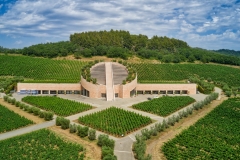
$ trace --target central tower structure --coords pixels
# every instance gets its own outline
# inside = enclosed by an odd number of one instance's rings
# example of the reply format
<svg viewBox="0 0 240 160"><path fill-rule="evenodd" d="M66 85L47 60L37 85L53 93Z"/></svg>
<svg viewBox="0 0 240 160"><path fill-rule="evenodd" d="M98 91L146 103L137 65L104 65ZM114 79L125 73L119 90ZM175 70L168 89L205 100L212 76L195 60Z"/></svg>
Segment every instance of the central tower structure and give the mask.
<svg viewBox="0 0 240 160"><path fill-rule="evenodd" d="M82 77L81 79L82 93L92 98L106 98L108 102L109 101L113 101L117 97L124 98L128 98L132 95L135 94L135 90L137 85L137 80L136 76L132 81L127 81L129 74L128 68L119 63L113 62L100 62L91 67L90 70L91 77L92 79L96 79L96 83L94 85L92 82L88 82L87 80ZM131 74L130 77L132 76Z"/></svg>

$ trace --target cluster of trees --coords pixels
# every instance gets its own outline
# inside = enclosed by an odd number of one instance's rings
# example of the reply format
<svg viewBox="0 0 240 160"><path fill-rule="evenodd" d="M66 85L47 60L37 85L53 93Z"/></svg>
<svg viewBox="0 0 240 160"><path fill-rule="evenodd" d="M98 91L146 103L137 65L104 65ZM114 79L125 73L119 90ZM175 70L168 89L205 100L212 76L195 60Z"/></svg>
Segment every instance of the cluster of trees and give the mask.
<svg viewBox="0 0 240 160"><path fill-rule="evenodd" d="M77 51L77 46L72 43L68 41L61 41L53 43L51 42L38 44L27 47L25 47L22 49L12 49L4 48L0 46L0 53L11 54L13 53L18 54L26 55L28 56L52 58L60 56L67 56L67 55L75 53L76 49Z"/></svg>
<svg viewBox="0 0 240 160"><path fill-rule="evenodd" d="M125 59L130 56L134 54L147 58L153 57L151 51L153 51L153 54L158 54L160 51L164 53L167 52L176 52L180 48L190 48L186 42L173 38L153 36L150 40L146 35L132 35L127 31L122 30L118 31L111 30L109 31L100 31L76 33L70 36L70 41L75 44L80 48L76 54L86 56L88 57L96 55L105 55L109 57L119 57ZM145 51L151 54L146 53L142 53Z"/></svg>
<svg viewBox="0 0 240 160"><path fill-rule="evenodd" d="M98 137L97 145L101 147L102 151L102 157L100 157L104 160L117 160L117 158L114 154L114 151L115 141L111 139L109 139L109 136L104 134L100 135Z"/></svg>
<svg viewBox="0 0 240 160"><path fill-rule="evenodd" d="M81 56L87 57L98 56L106 56L112 58L118 57L123 59L127 59L131 54L129 50L128 49L119 47L111 46L99 45L101 46L90 47L92 48L87 48L79 47L74 54L74 57L77 59L81 58Z"/></svg>
<svg viewBox="0 0 240 160"><path fill-rule="evenodd" d="M59 42L53 43L49 43L33 45L28 47L24 47L20 52L21 54L30 56L45 57L51 58L59 56L66 56L69 54L73 54L77 48L76 49L76 45L68 41L61 41Z"/></svg>
<svg viewBox="0 0 240 160"><path fill-rule="evenodd" d="M239 56L240 51L226 50L222 50L212 51L206 50L199 48L192 48L184 41L172 38L155 36L149 38L145 35L140 34L138 35L131 35L128 31L120 30L112 30L108 31L104 30L105 31L92 31L79 33L75 33L70 36L70 41L64 41L53 43L49 43L33 45L22 49L7 49L0 46L0 53L17 53L30 56L35 56L46 57L51 58L59 56L66 56L72 54L78 59L82 56L86 57L97 56L106 56L111 58L118 57L124 59L126 59L131 56L134 55L144 58L158 59L162 62L168 63L193 62L197 60L204 63L213 62L223 64L240 65L240 58L236 58L235 56Z"/></svg>
<svg viewBox="0 0 240 160"><path fill-rule="evenodd" d="M202 78L198 78L200 77L195 75L190 77L189 76L189 81L193 83L197 83L198 85L198 90L202 93L206 94L210 94L214 89L214 84L209 82L212 82L212 80L209 76L206 81L202 76Z"/></svg>
<svg viewBox="0 0 240 160"><path fill-rule="evenodd" d="M222 54L236 56L240 57L240 51L231 50L227 49L221 49L217 50L212 50L215 52L221 53Z"/></svg>
<svg viewBox="0 0 240 160"><path fill-rule="evenodd" d="M56 126L61 126L62 129L69 129L67 128L71 129L68 131L71 133L76 133L82 138L87 137L88 135L89 140L95 140L96 138L96 130L92 129L89 129L89 127L83 127L79 125L74 124L70 124L70 120L63 117L57 117L56 120Z"/></svg>
<svg viewBox="0 0 240 160"><path fill-rule="evenodd" d="M188 61L189 62L193 62L197 60L205 63L212 62L224 64L240 65L240 59L228 55L218 54L217 52L206 50L199 48L193 48L189 47L187 43L183 41L173 38L153 36L150 40L146 35L132 35L127 31L109 30L111 31L100 31L76 33L70 36L70 41L80 47L75 55L78 57L81 55L88 57L99 55L105 55L109 57L119 57L125 59L132 55L136 55L145 58L149 59L150 58L157 59L163 62L168 63L172 62L177 63Z"/></svg>
<svg viewBox="0 0 240 160"><path fill-rule="evenodd" d="M5 54L10 53L22 53L20 51L22 50L20 49L13 49L5 48L1 46L0 47L0 53L7 53Z"/></svg>
<svg viewBox="0 0 240 160"><path fill-rule="evenodd" d="M232 95L232 94L236 97L239 92L240 94L240 87L233 86L229 86L227 83L219 81L215 81L214 84L217 86L221 87L225 93L226 96L231 97Z"/></svg>
<svg viewBox="0 0 240 160"><path fill-rule="evenodd" d="M16 85L18 82L22 82L24 79L24 78L20 76L16 76L11 78L7 77L6 78L4 77L0 77L0 92L1 92L5 91L6 94L9 94L11 90L15 89Z"/></svg>
<svg viewBox="0 0 240 160"><path fill-rule="evenodd" d="M57 117L56 120L56 126L61 126L62 129L68 129L69 127L69 132L71 133L75 133L82 138L87 137L88 135L88 139L92 141L95 140L96 140L96 130L94 129L88 129L90 128L86 126L82 126L74 124L70 124L70 120L63 117ZM111 139L109 139L109 136L104 134L102 136L102 134L98 136L97 141L97 145L101 147L102 149L102 157L100 157L104 160L115 160L117 159L115 155L114 156L114 151L115 141Z"/></svg>
<svg viewBox="0 0 240 160"><path fill-rule="evenodd" d="M142 53L138 55L143 55L144 52L145 55L141 57L147 58L151 58L151 57L159 60L162 62L169 63L173 63L188 62L192 63L196 61L200 61L203 63L207 63L211 62L223 64L238 65L240 65L240 58L237 58L232 56L220 54L215 52L199 48L180 48L175 52L166 52L160 51L160 52L145 50L143 53Z"/></svg>
<svg viewBox="0 0 240 160"><path fill-rule="evenodd" d="M141 49L141 48L145 48L153 50L160 50L165 49L169 51L173 51L178 48L189 48L189 47L186 42L172 38L154 36L150 39L145 35L132 35L127 31L119 30L113 31L115 30L111 30L109 31L99 31L76 33L72 35L70 35L70 41L77 45L85 48L89 48L98 46L102 45L107 46L111 46L125 48L131 51L137 51Z"/></svg>

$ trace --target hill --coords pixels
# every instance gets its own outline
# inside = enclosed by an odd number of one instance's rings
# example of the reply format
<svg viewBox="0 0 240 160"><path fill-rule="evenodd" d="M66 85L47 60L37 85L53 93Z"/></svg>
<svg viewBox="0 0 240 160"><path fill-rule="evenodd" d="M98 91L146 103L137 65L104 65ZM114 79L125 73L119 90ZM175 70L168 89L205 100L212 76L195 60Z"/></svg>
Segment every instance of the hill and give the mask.
<svg viewBox="0 0 240 160"><path fill-rule="evenodd" d="M83 57L102 56L106 56L112 58L121 58L126 60L130 57L135 56L145 59L155 59L161 62L168 63L192 62L199 61L206 63L211 62L223 64L240 65L240 59L229 55L220 54L220 53L199 48L192 48L184 41L172 38L155 36L149 38L145 35L140 34L138 35L131 35L128 31L118 30L111 30L109 31L92 31L79 33L75 33L70 36L70 41L64 41L53 43L40 44L34 45L20 49L7 49L0 46L0 53L14 53L21 54L29 56L46 57L46 58L63 57L69 55L74 55L76 59Z"/></svg>
<svg viewBox="0 0 240 160"><path fill-rule="evenodd" d="M212 50L215 52L227 55L235 56L240 57L240 51L231 50L227 49L221 49L219 50Z"/></svg>

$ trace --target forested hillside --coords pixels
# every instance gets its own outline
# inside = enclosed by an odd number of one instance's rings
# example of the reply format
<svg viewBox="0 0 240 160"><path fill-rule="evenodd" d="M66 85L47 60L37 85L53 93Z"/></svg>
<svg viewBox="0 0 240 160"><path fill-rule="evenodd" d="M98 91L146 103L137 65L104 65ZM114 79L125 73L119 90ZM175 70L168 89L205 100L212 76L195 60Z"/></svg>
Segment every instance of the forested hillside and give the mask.
<svg viewBox="0 0 240 160"><path fill-rule="evenodd" d="M240 59L226 54L221 54L215 51L211 51L199 48L192 48L184 41L172 38L155 36L151 38L141 34L137 35L131 35L128 31L118 30L111 30L109 31L92 31L79 33L75 33L70 36L70 41L64 41L53 43L40 44L34 45L20 49L7 49L0 46L0 53L14 53L26 55L31 56L46 57L51 58L61 56L74 55L76 59L83 57L102 56L106 56L112 58L118 57L124 59L128 59L129 57L136 56L146 59L156 59L162 62L167 63L193 62L198 61L205 63L211 62L223 64L240 65Z"/></svg>
<svg viewBox="0 0 240 160"><path fill-rule="evenodd" d="M132 35L127 31L116 31L112 30L110 31L102 31L98 32L96 31L92 32L88 32L76 33L72 35L70 35L70 41L80 46L85 48L89 48L103 45L107 46L111 46L125 48L132 51L138 51L143 48L160 51L161 50L166 50L172 52L176 51L176 49L181 48L189 48L188 44L186 42L172 38L154 36L150 39L145 35Z"/></svg>
<svg viewBox="0 0 240 160"><path fill-rule="evenodd" d="M68 41L60 41L62 42L50 43L43 44L31 45L33 46L23 48L21 52L24 55L34 56L43 57L48 57L50 58L60 56L67 56L69 54L73 54L75 52L76 48L76 46L72 43Z"/></svg>
<svg viewBox="0 0 240 160"><path fill-rule="evenodd" d="M240 51L231 50L227 49L221 49L219 50L213 50L216 52L227 55L236 56L240 57Z"/></svg>

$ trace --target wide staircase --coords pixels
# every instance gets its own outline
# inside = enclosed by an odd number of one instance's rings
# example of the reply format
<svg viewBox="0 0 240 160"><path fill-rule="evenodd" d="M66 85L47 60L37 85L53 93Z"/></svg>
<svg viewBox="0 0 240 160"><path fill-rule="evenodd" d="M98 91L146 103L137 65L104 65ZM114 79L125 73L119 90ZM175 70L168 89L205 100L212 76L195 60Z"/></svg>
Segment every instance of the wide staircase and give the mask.
<svg viewBox="0 0 240 160"><path fill-rule="evenodd" d="M113 63L112 65L113 75L113 80L115 85L120 84L122 84L123 80L125 80L128 75L128 73L125 67L118 65Z"/></svg>
<svg viewBox="0 0 240 160"><path fill-rule="evenodd" d="M106 93L107 101L114 101L115 97L114 89L113 74L112 63L110 62L106 62L105 65L106 82Z"/></svg>
<svg viewBox="0 0 240 160"><path fill-rule="evenodd" d="M97 79L97 83L100 84L106 85L104 84L106 84L106 80L105 67L105 63L103 63L99 64L97 67L93 67L95 68L91 70L91 76L92 78L96 78Z"/></svg>

